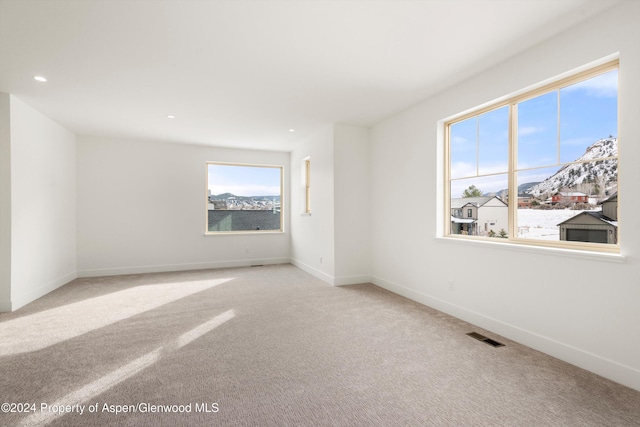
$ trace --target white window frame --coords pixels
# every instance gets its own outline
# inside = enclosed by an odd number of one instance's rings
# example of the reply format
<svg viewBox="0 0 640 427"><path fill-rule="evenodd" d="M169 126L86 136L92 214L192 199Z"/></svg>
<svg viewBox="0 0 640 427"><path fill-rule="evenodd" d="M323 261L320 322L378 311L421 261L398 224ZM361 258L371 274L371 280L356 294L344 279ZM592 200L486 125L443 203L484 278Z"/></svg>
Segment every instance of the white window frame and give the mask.
<svg viewBox="0 0 640 427"><path fill-rule="evenodd" d="M206 161L205 185L206 202L205 205L205 235L218 235L241 234L263 234L284 233L284 215L285 211L284 188L284 175L285 171L283 165L252 164L248 163L222 162L216 161ZM219 231L209 231L209 165L237 166L242 167L267 168L279 169L280 173L280 180L279 184L280 192L280 199L279 214L280 224L279 229L267 230L241 230Z"/></svg>
<svg viewBox="0 0 640 427"><path fill-rule="evenodd" d="M302 160L302 185L304 188L303 200L304 202L303 210L302 214L311 215L311 158L307 157Z"/></svg>

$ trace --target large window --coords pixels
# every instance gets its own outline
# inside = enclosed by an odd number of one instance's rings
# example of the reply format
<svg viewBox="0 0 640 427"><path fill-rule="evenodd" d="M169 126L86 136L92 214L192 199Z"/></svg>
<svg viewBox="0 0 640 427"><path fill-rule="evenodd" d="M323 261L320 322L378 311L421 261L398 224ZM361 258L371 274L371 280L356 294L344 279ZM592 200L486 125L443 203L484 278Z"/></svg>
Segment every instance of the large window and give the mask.
<svg viewBox="0 0 640 427"><path fill-rule="evenodd" d="M283 168L279 166L218 163L211 162L207 164L207 190L206 203L207 207L206 224L206 233L259 232L281 232L283 228L283 202L282 198Z"/></svg>
<svg viewBox="0 0 640 427"><path fill-rule="evenodd" d="M565 247L619 253L618 183L618 62L614 61L461 117L446 123L446 236L479 239L493 239L533 245ZM462 208L473 209L473 218L460 216Z"/></svg>

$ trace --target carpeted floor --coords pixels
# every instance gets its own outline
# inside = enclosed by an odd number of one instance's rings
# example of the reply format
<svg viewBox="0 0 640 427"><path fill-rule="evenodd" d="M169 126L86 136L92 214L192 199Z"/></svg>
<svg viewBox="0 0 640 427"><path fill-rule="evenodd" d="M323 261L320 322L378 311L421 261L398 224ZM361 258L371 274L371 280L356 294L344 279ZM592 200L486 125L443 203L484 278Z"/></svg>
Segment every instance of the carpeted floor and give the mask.
<svg viewBox="0 0 640 427"><path fill-rule="evenodd" d="M291 265L261 267L79 279L12 313L0 314L0 402L15 402L9 409L22 412L0 413L0 425L99 426L433 426L640 426L640 393L368 284L333 288ZM464 335L475 330L507 345L498 349Z"/></svg>

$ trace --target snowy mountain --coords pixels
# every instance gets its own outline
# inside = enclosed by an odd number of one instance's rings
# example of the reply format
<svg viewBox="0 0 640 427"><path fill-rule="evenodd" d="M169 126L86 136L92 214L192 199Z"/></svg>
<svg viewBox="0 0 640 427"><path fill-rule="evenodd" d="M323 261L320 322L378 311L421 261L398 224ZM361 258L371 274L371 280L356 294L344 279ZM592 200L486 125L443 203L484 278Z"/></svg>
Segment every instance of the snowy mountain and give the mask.
<svg viewBox="0 0 640 427"><path fill-rule="evenodd" d="M539 199L543 200L560 191L575 191L603 199L617 190L617 158L609 159L611 157L617 157L618 149L618 138L606 138L597 141L588 147L586 151L576 162L590 162L588 163L576 163L564 166L553 175L541 182L529 188L526 192ZM592 159L601 159L595 161Z"/></svg>

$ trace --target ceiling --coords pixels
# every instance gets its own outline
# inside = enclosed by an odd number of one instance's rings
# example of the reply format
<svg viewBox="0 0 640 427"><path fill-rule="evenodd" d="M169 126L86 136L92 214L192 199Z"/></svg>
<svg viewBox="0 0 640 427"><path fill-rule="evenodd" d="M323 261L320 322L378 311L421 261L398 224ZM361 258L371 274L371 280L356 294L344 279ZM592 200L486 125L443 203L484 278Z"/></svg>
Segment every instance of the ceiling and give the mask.
<svg viewBox="0 0 640 427"><path fill-rule="evenodd" d="M452 85L614 5L618 0L284 0L207 1L203 0L0 0L0 92L10 93L77 134L201 144L217 146L290 151L298 141L330 123L342 123L367 126L399 112ZM33 80L36 74L48 78L46 84Z"/></svg>

